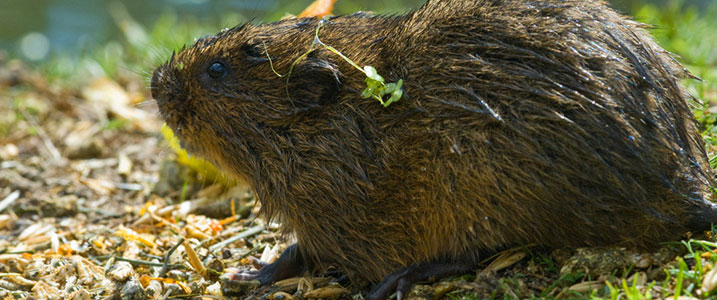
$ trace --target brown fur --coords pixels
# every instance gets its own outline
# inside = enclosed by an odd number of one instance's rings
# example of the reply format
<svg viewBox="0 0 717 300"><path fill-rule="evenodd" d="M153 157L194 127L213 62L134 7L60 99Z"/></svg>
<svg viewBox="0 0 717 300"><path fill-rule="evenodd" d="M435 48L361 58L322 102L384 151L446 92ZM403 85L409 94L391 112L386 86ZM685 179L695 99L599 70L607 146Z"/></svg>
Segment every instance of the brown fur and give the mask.
<svg viewBox="0 0 717 300"><path fill-rule="evenodd" d="M683 89L677 83L689 74L648 36L642 25L624 18L599 1L431 0L421 8L402 16L373 16L361 13L333 18L320 29L319 37L361 65L372 65L391 82L403 78L406 97L384 109L376 100L360 98L364 76L336 55L320 47L298 62L287 81L271 72L265 49L279 72L286 73L293 62L306 51L314 37L316 18L290 19L263 25L246 24L200 40L156 70L151 87L163 116L187 150L211 160L228 173L248 179L254 187L267 216L279 218L285 231L296 236L301 255L321 267L334 265L352 277L378 281L399 268L436 259L477 259L477 249L491 249L527 243L559 247L606 245L647 246L658 242L677 239L687 230L707 227L714 218L714 206L705 199L713 177ZM207 76L206 69L216 60L228 64L227 76L216 81Z"/></svg>

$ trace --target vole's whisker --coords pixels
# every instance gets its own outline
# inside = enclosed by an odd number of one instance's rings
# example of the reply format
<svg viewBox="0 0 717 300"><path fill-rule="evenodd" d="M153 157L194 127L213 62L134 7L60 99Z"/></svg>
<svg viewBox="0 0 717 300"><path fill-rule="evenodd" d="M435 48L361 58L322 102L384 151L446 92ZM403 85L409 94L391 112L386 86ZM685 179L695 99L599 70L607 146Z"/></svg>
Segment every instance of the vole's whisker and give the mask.
<svg viewBox="0 0 717 300"><path fill-rule="evenodd" d="M143 108L141 107L146 107L155 106L157 103L155 99L147 99L140 102L134 104L134 107Z"/></svg>

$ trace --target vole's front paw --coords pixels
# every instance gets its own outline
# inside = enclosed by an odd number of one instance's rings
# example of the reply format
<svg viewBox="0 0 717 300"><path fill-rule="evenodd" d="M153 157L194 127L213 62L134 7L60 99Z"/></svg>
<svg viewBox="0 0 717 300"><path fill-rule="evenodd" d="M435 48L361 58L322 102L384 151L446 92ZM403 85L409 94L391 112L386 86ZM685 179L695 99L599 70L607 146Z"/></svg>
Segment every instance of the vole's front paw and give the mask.
<svg viewBox="0 0 717 300"><path fill-rule="evenodd" d="M237 268L227 268L225 271L224 277L230 280L241 281L248 281L257 280L261 282L259 278L260 272L259 270L245 270ZM264 283L261 284L264 285Z"/></svg>
<svg viewBox="0 0 717 300"><path fill-rule="evenodd" d="M299 252L296 243L285 250L279 258L274 263L268 264L262 262L256 259L252 259L252 264L257 270L245 270L233 268L228 269L224 275L227 279L237 281L252 281L257 280L260 285L268 285L283 279L299 276L307 270L307 267Z"/></svg>

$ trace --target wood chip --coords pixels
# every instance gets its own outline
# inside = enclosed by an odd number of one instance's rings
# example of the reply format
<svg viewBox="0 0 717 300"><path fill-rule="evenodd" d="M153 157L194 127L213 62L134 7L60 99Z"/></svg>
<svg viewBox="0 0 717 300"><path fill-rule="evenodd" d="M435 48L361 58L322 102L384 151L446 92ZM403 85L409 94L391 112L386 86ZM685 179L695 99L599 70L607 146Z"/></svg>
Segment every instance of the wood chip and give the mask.
<svg viewBox="0 0 717 300"><path fill-rule="evenodd" d="M201 275L201 276L206 278L207 274L206 269L189 242L186 238L183 243L183 244L188 261L194 270Z"/></svg>
<svg viewBox="0 0 717 300"><path fill-rule="evenodd" d="M118 156L118 160L117 171L118 174L126 177L130 175L132 168L133 164L132 162L126 154L122 153L121 152Z"/></svg>
<svg viewBox="0 0 717 300"><path fill-rule="evenodd" d="M20 191L16 190L17 191L12 192L1 201L0 202L0 212L4 211L5 209L14 203L14 201L18 199L20 195Z"/></svg>

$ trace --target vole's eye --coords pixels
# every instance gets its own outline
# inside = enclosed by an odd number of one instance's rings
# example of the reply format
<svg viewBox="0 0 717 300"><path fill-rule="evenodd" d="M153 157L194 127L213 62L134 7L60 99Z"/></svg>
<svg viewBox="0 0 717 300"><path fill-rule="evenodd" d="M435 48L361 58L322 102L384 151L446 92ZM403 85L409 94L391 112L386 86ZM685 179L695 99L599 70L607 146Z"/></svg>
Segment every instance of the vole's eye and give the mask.
<svg viewBox="0 0 717 300"><path fill-rule="evenodd" d="M222 78L223 77L227 74L227 69L223 62L214 62L208 67L207 72L211 78L218 79Z"/></svg>

